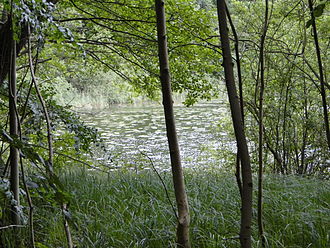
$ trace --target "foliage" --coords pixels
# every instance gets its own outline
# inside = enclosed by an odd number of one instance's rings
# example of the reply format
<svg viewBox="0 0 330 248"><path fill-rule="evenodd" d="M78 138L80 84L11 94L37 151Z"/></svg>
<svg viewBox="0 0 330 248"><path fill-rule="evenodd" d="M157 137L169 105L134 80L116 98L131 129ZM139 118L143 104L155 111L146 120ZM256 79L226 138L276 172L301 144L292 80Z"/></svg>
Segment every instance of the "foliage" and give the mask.
<svg viewBox="0 0 330 248"><path fill-rule="evenodd" d="M144 172L137 174L129 172L113 172L109 175L83 170L74 170L70 172L66 171L62 178L73 196L70 207L72 219L73 237L76 244L86 247L174 247L175 219L163 187L161 183L155 174ZM326 247L328 241L327 231L329 227L329 211L326 204L329 199L329 183L316 178L286 177L270 175L265 178L265 224L268 230L266 236L269 247ZM216 172L206 171L190 171L186 177L187 185L192 217L192 241L193 247L237 247L238 243L237 234L239 223L239 202L238 191L234 182L234 177ZM51 205L40 198L33 198L36 205L36 223L38 230L37 241L48 247L56 247L62 245L65 241L61 224L63 218L59 210L54 209ZM169 192L172 201L174 201L170 175L166 173L161 175ZM259 247L256 242L254 247ZM30 189L34 192L38 189ZM252 235L257 236L256 232Z"/></svg>
<svg viewBox="0 0 330 248"><path fill-rule="evenodd" d="M75 227L74 236L75 242L87 247L116 245L120 247L159 246L173 246L174 218L159 181L149 174L122 174L116 172L106 177L84 171L80 174L75 171L60 178L56 175L76 165L75 160L85 164L95 151L95 146L101 142L95 129L85 126L83 122L71 109L68 102L59 104L59 97L68 89L80 98L86 93L95 98L104 98L107 104L127 102L137 95L144 95L158 100L160 91L153 1L112 1L108 2L80 0L49 1L45 0L23 1L13 0L13 6L15 39L20 53L17 59L18 97L16 113L20 118L20 137L9 137L8 132L8 83L0 83L0 128L2 132L0 140L0 225L6 225L8 204L21 208L22 219L27 220L28 211L27 201L23 200L19 207L13 200L10 191L8 171L9 145L19 148L26 175L25 184L21 179L21 186L27 185L36 207L37 247L57 247L63 244L61 203L71 203L73 214L70 224ZM267 172L286 174L314 174L329 177L329 152L325 138L320 96L318 66L310 29L311 21L306 1L272 1L271 12L265 46L266 74L266 86L264 99L265 163ZM222 78L221 59L213 0L186 1L169 1L167 12L169 51L172 75L173 90L185 96L185 105L191 105L201 99L211 99L217 97L222 86L218 81ZM329 214L327 208L329 183L314 178L280 177L268 176L265 182L265 222L269 247L306 246L324 247L328 244ZM200 177L188 175L188 187L191 199L193 243L196 247L237 247L235 238L238 227L239 212L238 195L229 177L198 172ZM246 130L254 156L257 143L259 66L258 59L264 1L243 1L233 0L227 3L238 34L243 77ZM28 52L24 46L28 36L28 25L31 29L32 51L38 83L51 118L54 146L54 173L50 169L49 161L47 131L44 111L35 88L32 84L28 66ZM313 11L317 26L326 82L329 74L329 1L316 1ZM0 3L1 16L1 55L8 49L3 30L12 7L9 0ZM218 152L219 160L227 164L223 168L234 167L235 151ZM219 123L219 130L226 130L226 140L231 141L232 132L228 120ZM10 229L1 233L2 242L12 241L15 233ZM28 244L27 230L22 229L22 242ZM20 198L25 199L27 192L21 190ZM164 175L166 183L170 185L170 176ZM327 96L330 88L328 83L326 89ZM7 64L2 57L1 63Z"/></svg>
<svg viewBox="0 0 330 248"><path fill-rule="evenodd" d="M91 70L87 67L96 68L89 63L95 60L102 65L105 70L111 70L130 83L135 91L141 94L145 94L152 98L159 97L158 66L154 10L152 1L144 1L140 3L132 2L132 4L113 3L106 7L100 8L96 1L73 1L64 3L58 5L58 11L55 17L58 23L72 30L74 41L67 40L60 44L48 44L54 52L58 54L55 49L60 49L62 55L69 65L73 65L84 70ZM168 15L168 25L169 47L172 75L173 89L178 92L185 93L187 97L186 104L191 105L201 98L209 99L217 94L218 86L212 82L218 76L219 56L213 53L219 49L211 43L217 41L213 34L214 24L209 12L198 9L186 1L169 2ZM88 65L79 65L84 61L88 62ZM67 52L63 53L63 45ZM206 24L202 27L201 22Z"/></svg>
<svg viewBox="0 0 330 248"><path fill-rule="evenodd" d="M265 75L264 116L265 140L268 151L267 169L272 171L286 174L293 173L328 173L329 158L324 125L321 104L321 96L319 92L319 84L316 55L312 36L305 24L309 16L309 11L305 2L287 1L273 1L271 8L271 13L265 45L265 60L266 66ZM259 143L256 129L258 121L258 111L257 102L258 98L259 72L258 58L259 54L260 27L262 26L263 1L246 2L240 1L231 1L230 7L240 41L241 60L243 80L244 97L246 113L246 124L248 136L251 140L252 147ZM329 16L325 14L317 18L320 40L319 39L324 64L325 74L329 73L328 69L329 59L327 45L328 32L324 28L329 20ZM252 16L248 14L252 12L256 14Z"/></svg>

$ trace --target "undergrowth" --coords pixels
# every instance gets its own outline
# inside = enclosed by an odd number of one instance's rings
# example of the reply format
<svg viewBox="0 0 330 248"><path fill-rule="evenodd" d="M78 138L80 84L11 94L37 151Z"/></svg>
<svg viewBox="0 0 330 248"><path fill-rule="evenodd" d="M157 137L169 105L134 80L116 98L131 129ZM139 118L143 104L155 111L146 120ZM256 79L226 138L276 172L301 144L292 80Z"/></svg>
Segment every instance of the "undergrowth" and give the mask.
<svg viewBox="0 0 330 248"><path fill-rule="evenodd" d="M81 170L63 173L62 179L72 196L69 208L71 212L70 225L75 245L79 247L97 247L101 248L116 247L175 247L175 236L176 218L171 205L175 206L171 176L168 172L161 174L168 191L169 200L160 180L154 173L148 172L135 173L131 172L113 172L109 174L104 174L94 171ZM265 233L268 247L325 247L329 247L330 213L329 207L330 201L330 185L329 181L312 178L306 178L291 176L267 175L265 179L264 196L264 209ZM238 190L232 175L206 171L196 171L186 173L186 181L189 198L191 217L191 236L192 246L197 248L234 247L240 247L238 238L240 214L240 204ZM66 242L63 227L63 216L59 208L46 203L42 204L41 199L35 199L35 220L36 240L45 247L66 247ZM253 238L253 247L259 247L256 223L256 204L254 209ZM256 203L256 193L253 200Z"/></svg>

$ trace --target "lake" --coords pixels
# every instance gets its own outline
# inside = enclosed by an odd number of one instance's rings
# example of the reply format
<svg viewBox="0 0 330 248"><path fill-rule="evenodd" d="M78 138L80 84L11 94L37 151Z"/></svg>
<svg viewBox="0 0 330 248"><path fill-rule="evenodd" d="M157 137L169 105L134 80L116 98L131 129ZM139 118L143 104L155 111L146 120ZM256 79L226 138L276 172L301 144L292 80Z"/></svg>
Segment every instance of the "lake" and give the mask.
<svg viewBox="0 0 330 248"><path fill-rule="evenodd" d="M108 154L98 155L97 160L113 169L121 167L126 167L134 169L151 169L150 158L157 169L164 170L170 170L170 163L163 111L162 105L153 105L147 104L143 106L126 105L122 106L113 106L108 109L100 111L85 112L80 114L87 125L95 127L100 133L107 147ZM226 117L228 121L229 112L221 104L214 102L198 103L191 107L180 105L174 107L176 120L176 124L183 166L192 168L213 167L220 167L220 161L216 151L226 149L232 150L234 145L232 140L229 140L226 132L220 128L221 119Z"/></svg>

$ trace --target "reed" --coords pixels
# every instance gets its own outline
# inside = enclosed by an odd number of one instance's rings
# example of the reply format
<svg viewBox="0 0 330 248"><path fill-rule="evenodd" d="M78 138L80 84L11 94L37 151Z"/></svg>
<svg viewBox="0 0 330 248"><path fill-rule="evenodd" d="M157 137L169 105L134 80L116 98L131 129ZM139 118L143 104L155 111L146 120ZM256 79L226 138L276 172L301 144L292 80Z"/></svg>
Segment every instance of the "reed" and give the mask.
<svg viewBox="0 0 330 248"><path fill-rule="evenodd" d="M160 179L152 171L139 173L118 171L107 174L82 170L64 172L62 179L68 190L72 195L72 200L69 206L72 218L70 223L75 244L79 247L97 247L101 248L112 247L174 247L176 219L170 204L175 204L171 176L168 172L160 173L168 190L169 200ZM330 185L329 181L313 178L305 178L294 176L266 175L264 187L264 210L265 232L267 247L325 247L329 244L330 216ZM186 180L190 206L191 218L191 228L192 246L198 248L239 247L238 233L239 229L240 207L239 195L233 175L212 171L195 171L187 171ZM65 240L62 222L63 216L57 207L38 203L35 212L36 241L44 245L39 247L63 247ZM256 225L256 205L254 209L253 238L253 247L260 247Z"/></svg>

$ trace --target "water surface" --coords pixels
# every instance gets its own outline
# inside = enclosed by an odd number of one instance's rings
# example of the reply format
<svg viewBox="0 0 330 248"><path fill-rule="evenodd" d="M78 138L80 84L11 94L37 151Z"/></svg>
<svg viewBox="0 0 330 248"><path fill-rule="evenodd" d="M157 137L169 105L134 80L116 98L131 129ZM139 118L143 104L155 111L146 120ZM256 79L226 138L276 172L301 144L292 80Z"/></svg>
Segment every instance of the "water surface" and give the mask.
<svg viewBox="0 0 330 248"><path fill-rule="evenodd" d="M139 168L150 169L151 167L149 160L145 155L146 154L151 158L155 166L167 171L170 167L168 147L162 105L124 106L114 106L106 110L81 114L83 119L87 125L93 126L99 130L102 138L106 144L112 158L108 156L100 157L98 160L113 167L127 166L133 168ZM212 103L202 103L191 107L179 106L175 106L176 125L182 158L183 167L199 167L220 166L214 154L227 138L226 132L219 130L215 133L216 127L220 125L221 117L227 114L225 108L218 103L210 102ZM220 141L219 137L224 137Z"/></svg>

